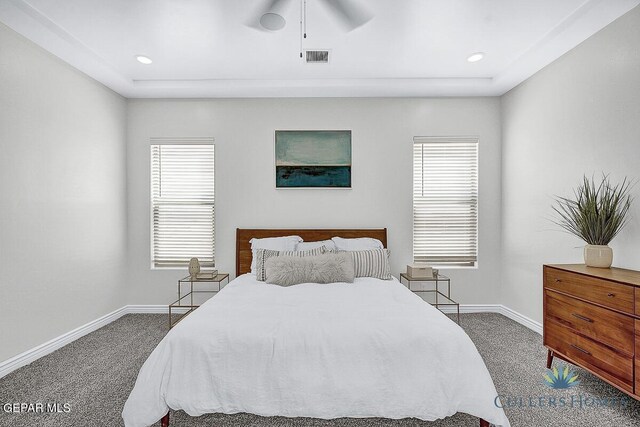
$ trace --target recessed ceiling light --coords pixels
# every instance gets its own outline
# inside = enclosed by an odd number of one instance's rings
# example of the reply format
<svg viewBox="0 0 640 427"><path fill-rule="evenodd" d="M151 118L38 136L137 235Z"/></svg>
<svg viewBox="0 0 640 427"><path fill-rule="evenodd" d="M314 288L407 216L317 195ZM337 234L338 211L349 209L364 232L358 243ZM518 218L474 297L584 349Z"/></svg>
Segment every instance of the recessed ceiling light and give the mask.
<svg viewBox="0 0 640 427"><path fill-rule="evenodd" d="M262 15L260 22L261 26L268 30L275 31L281 30L285 26L286 22L282 16L278 14L269 12Z"/></svg>
<svg viewBox="0 0 640 427"><path fill-rule="evenodd" d="M476 52L478 53L474 53L467 58L467 61L470 62L476 62L482 60L484 57L484 53L480 52Z"/></svg>
<svg viewBox="0 0 640 427"><path fill-rule="evenodd" d="M136 55L135 57L137 60L138 61L143 64L150 64L153 62L149 57L142 55Z"/></svg>

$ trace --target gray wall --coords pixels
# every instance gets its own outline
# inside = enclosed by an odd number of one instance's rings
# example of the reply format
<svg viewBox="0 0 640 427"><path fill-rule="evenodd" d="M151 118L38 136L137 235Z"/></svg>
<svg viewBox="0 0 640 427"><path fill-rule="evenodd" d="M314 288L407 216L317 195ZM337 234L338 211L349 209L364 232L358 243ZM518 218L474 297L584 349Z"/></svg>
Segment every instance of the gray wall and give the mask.
<svg viewBox="0 0 640 427"><path fill-rule="evenodd" d="M610 173L614 182L625 176L640 180L640 11L636 8L610 25L504 96L502 100L503 149L502 156L503 184L502 276L501 297L503 304L538 321L542 318L542 263L582 263L583 241L562 233L550 222L552 198L555 194L569 196L583 174L600 176L601 172ZM619 237L612 242L615 266L640 269L640 183L634 189L636 201L631 213L632 221Z"/></svg>
<svg viewBox="0 0 640 427"><path fill-rule="evenodd" d="M126 193L125 142L126 100L87 77L0 24L0 349L0 362L123 306L126 301L125 269L126 265Z"/></svg>
<svg viewBox="0 0 640 427"><path fill-rule="evenodd" d="M175 280L186 272L150 270L149 143L150 136L214 136L216 143L216 243L217 267L222 271L235 272L235 227L339 227L387 227L394 274L398 274L412 259L412 145L414 136L475 135L480 136L479 241L479 268L446 271L453 277L453 296L465 303L495 303L498 299L500 256L500 106L498 98L457 98L453 99L294 99L180 100L130 100L128 119L128 164L130 284L132 304L165 304L175 296ZM353 190L276 190L274 183L274 133L275 129L351 129L353 140Z"/></svg>

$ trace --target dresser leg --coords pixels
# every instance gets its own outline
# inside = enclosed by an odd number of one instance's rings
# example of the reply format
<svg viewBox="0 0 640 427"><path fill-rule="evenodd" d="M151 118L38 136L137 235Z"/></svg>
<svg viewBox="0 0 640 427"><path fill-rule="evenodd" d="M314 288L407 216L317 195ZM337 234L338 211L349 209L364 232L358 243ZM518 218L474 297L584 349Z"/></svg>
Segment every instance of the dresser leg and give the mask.
<svg viewBox="0 0 640 427"><path fill-rule="evenodd" d="M548 349L547 361L546 365L547 369L550 369L552 365L553 357L553 351L549 350Z"/></svg>

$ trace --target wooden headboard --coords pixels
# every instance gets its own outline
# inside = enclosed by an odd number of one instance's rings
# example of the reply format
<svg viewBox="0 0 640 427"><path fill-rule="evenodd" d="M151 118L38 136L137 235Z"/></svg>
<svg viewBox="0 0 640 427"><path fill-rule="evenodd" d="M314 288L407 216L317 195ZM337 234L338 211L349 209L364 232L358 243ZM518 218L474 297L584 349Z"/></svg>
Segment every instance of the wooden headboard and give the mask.
<svg viewBox="0 0 640 427"><path fill-rule="evenodd" d="M251 268L252 254L250 240L254 238L279 237L294 235L300 236L306 242L325 240L331 239L333 237L353 238L368 237L378 239L387 247L387 228L379 229L242 229L238 228L236 231L236 276L250 272Z"/></svg>

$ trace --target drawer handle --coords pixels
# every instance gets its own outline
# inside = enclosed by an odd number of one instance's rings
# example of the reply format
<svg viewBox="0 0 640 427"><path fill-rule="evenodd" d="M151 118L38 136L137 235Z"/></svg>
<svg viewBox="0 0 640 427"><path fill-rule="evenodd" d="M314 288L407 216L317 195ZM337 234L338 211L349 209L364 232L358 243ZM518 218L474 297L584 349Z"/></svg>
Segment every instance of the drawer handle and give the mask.
<svg viewBox="0 0 640 427"><path fill-rule="evenodd" d="M556 284L557 283L561 283L563 281L560 279L555 279Z"/></svg>
<svg viewBox="0 0 640 427"><path fill-rule="evenodd" d="M611 298L616 296L615 295L614 293L613 293L608 293L607 296Z"/></svg>
<svg viewBox="0 0 640 427"><path fill-rule="evenodd" d="M591 323L593 323L593 320L589 318L576 313L572 313L572 317L573 316L581 320Z"/></svg>
<svg viewBox="0 0 640 427"><path fill-rule="evenodd" d="M572 344L571 343L571 347L572 347L581 352L588 355L590 355L592 354L588 351L576 345Z"/></svg>

